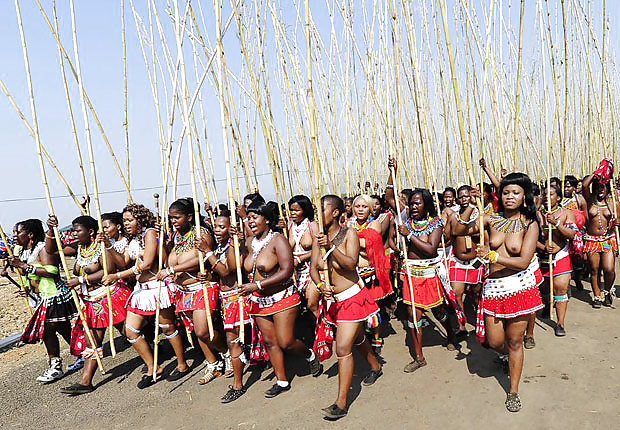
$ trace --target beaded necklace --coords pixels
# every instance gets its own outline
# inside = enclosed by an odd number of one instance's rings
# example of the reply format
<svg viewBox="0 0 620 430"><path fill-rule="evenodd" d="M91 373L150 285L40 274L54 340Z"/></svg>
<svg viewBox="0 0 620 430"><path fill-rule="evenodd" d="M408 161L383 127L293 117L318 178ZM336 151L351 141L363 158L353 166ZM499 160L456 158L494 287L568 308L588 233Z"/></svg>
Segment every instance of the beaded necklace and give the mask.
<svg viewBox="0 0 620 430"><path fill-rule="evenodd" d="M490 202L485 206L484 211L484 213L487 214L492 214L494 212L492 203Z"/></svg>
<svg viewBox="0 0 620 430"><path fill-rule="evenodd" d="M194 247L194 228L191 228L186 234L182 235L176 234L174 238L174 251L177 256L182 254L186 252Z"/></svg>
<svg viewBox="0 0 620 430"><path fill-rule="evenodd" d="M95 242L91 242L86 249L83 245L79 245L78 248L77 262L80 267L84 267L91 264L98 263L98 262L103 250L103 246L99 243Z"/></svg>
<svg viewBox="0 0 620 430"><path fill-rule="evenodd" d="M506 234L516 234L524 231L527 227L526 223L522 221L521 216L517 219L507 219L500 215L490 215L490 226L500 232Z"/></svg>
<svg viewBox="0 0 620 430"><path fill-rule="evenodd" d="M213 252L214 255L218 261L222 261L224 256L225 256L232 243L232 239L228 239L230 240L225 244L227 245L218 244L216 248Z"/></svg>
<svg viewBox="0 0 620 430"><path fill-rule="evenodd" d="M442 227L444 224L442 219L438 216L434 217L434 218L429 216L427 219L419 221L418 220L410 219L408 220L406 225L410 233L414 236L418 237L422 235L428 235L437 228Z"/></svg>
<svg viewBox="0 0 620 430"><path fill-rule="evenodd" d="M44 247L45 243L43 242L38 242L36 245L29 249L24 249L19 253L19 257L20 261L30 264L37 260L40 252Z"/></svg>
<svg viewBox="0 0 620 430"><path fill-rule="evenodd" d="M353 229L358 233L359 233L366 229L371 221L368 220L361 225L359 225L357 220L356 218L352 224Z"/></svg>

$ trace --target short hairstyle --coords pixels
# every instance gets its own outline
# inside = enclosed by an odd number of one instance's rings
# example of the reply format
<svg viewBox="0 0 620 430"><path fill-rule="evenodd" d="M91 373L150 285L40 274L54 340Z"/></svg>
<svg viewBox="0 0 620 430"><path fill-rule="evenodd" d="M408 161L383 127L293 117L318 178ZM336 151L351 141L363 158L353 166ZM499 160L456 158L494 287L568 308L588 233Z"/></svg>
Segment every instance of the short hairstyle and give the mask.
<svg viewBox="0 0 620 430"><path fill-rule="evenodd" d="M307 196L303 195L295 195L290 199L288 203L289 209L293 204L297 204L302 208L303 216L311 221L314 220L314 209L313 205L311 201Z"/></svg>
<svg viewBox="0 0 620 430"><path fill-rule="evenodd" d="M338 196L333 194L329 194L324 196L320 199L322 204L328 203L334 207L335 208L339 210L339 215L343 214L345 210L344 209L344 200Z"/></svg>
<svg viewBox="0 0 620 430"><path fill-rule="evenodd" d="M579 182L579 181L575 176L571 175L566 175L565 178L565 183L567 183L573 187L577 187Z"/></svg>
<svg viewBox="0 0 620 430"><path fill-rule="evenodd" d="M269 227L273 230L277 227L277 223L278 219L276 215L273 210L273 205L263 202L259 200L255 200L248 206L247 210L248 214L253 212L266 218Z"/></svg>
<svg viewBox="0 0 620 430"><path fill-rule="evenodd" d="M98 230L98 222L92 217L87 215L83 215L74 219L72 222L73 225L78 225L82 226L88 230L94 230L96 233Z"/></svg>
<svg viewBox="0 0 620 430"><path fill-rule="evenodd" d="M449 186L445 188L442 194L442 196L447 192L452 192L455 198L457 196L457 192L453 187Z"/></svg>
<svg viewBox="0 0 620 430"><path fill-rule="evenodd" d="M253 204L253 202L257 201L260 203L265 203L265 199L263 197L260 193L256 192L257 193L251 193L245 196L243 200L243 201L248 200L250 200Z"/></svg>
<svg viewBox="0 0 620 430"><path fill-rule="evenodd" d="M457 197L460 192L461 194L461 191L466 191L470 192L472 188L472 187L466 184L462 185L457 189Z"/></svg>

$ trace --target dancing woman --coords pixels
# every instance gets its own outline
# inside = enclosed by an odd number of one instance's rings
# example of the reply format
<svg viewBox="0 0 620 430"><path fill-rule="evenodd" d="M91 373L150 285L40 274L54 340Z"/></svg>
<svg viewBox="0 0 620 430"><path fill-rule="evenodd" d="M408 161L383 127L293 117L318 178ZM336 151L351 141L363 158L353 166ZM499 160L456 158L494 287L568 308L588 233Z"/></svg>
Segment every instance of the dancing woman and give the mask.
<svg viewBox="0 0 620 430"><path fill-rule="evenodd" d="M286 375L284 363L284 351L305 357L310 366L310 373L316 377L322 372L322 366L317 355L294 336L294 327L299 311L300 298L292 281L293 270L293 253L290 245L284 236L274 230L277 221L273 212L266 203L255 201L247 207L248 225L252 235L247 244L248 255L243 264L250 281L240 287L240 294L248 296L249 306L248 313L253 316L263 337L277 380L275 385L265 392L265 397L271 398L291 389Z"/></svg>
<svg viewBox="0 0 620 430"><path fill-rule="evenodd" d="M538 286L543 280L535 253L539 233L531 181L528 176L522 173L510 173L500 182L499 191L498 214L484 215L484 226L489 234L489 250L478 248L477 255L489 261L489 272L484 284L481 299L478 308L478 318L476 332L479 339L483 341L485 334L490 346L501 354L504 360L507 353L510 381L510 385L505 404L507 409L512 412L518 412L522 406L518 391L524 357L523 340L530 315L543 308ZM470 219L474 208L468 207L460 217L466 222L457 224L454 228L453 235L470 235L479 234L478 223ZM472 190L472 197L478 197L479 193Z"/></svg>
<svg viewBox="0 0 620 430"><path fill-rule="evenodd" d="M309 198L303 195L295 195L288 201L291 218L289 226L289 243L293 248L294 268L294 277L298 292L306 298L306 306L316 317L318 309L319 293L310 277L310 260L313 237L318 231L318 225L314 220L314 209L312 203Z"/></svg>
<svg viewBox="0 0 620 430"><path fill-rule="evenodd" d="M157 298L157 292L160 285L155 273L158 257L158 233L154 227L155 220L152 212L143 205L133 203L126 206L123 211L123 220L125 232L129 240L125 253L125 261L128 268L120 272L108 275L104 280L107 285L122 279L136 278L136 285L127 302L127 315L125 323L125 333L128 340L142 359L147 367L147 372L136 385L140 390L153 385L153 371L162 376L163 370L158 364L155 370L153 354L148 343L142 334L142 329L147 317L156 314ZM175 327L174 302L174 290L170 284L161 283L160 303L159 326L170 343L177 358L177 368L169 375L173 379L177 379L189 370L185 359L182 341Z"/></svg>
<svg viewBox="0 0 620 430"><path fill-rule="evenodd" d="M199 385L203 385L222 375L224 364L215 353L221 353L226 363L227 371L232 365L227 349L218 332L214 328L213 339L209 331L205 303L203 284L197 277L199 270L198 252L194 247L196 235L196 230L194 218L194 204L192 198L182 198L172 203L169 208L169 219L174 231L174 235L167 248L167 256L166 268L162 268L157 274L157 279L169 283L169 287L175 291L176 312L181 318L189 332L193 331L196 335L200 347L207 363L204 374L199 381ZM217 310L217 299L219 285L214 282L207 282L207 287L209 308L212 313ZM212 235L206 228L201 226L201 236L207 245L213 246L214 241ZM185 371L179 370L167 378L174 380L179 379L190 371L188 367Z"/></svg>
<svg viewBox="0 0 620 430"><path fill-rule="evenodd" d="M245 341L239 338L241 324L249 324L250 320L244 308L241 323L239 304L242 299L236 282L237 265L231 235L236 233L236 229L231 228L230 214L227 210L220 213L214 220L214 231L216 242L215 248L204 235L196 245L204 254L205 261L210 268L219 290L220 306L227 345L229 350L228 354L232 365L232 369L226 369L228 375L233 376L233 384L221 399L221 403L229 403L241 397L245 392L243 384L243 363L241 359L243 352L241 345ZM198 279L202 280L203 275L199 275Z"/></svg>
<svg viewBox="0 0 620 430"><path fill-rule="evenodd" d="M18 255L9 261L9 265L18 270L30 292L26 292L30 298L38 296L32 316L28 322L20 339L21 342L35 344L42 339L48 355L48 367L43 374L37 377L38 382L50 383L63 377L62 361L60 357L60 346L57 334L61 335L69 345L71 338L71 321L77 313L69 291L60 278L58 265L60 260L56 254L45 249L45 242L47 237L54 237L52 232L44 233L42 221L36 219L30 219L17 223L14 242L22 248ZM68 366L67 371L77 370L84 364L80 356L73 364Z"/></svg>
<svg viewBox="0 0 620 430"><path fill-rule="evenodd" d="M64 394L75 395L88 393L94 390L92 380L97 368L96 356L103 357L103 343L106 330L109 326L109 316L107 294L107 288L101 283L104 275L103 264L103 253L110 255L103 240L103 235L98 233L98 222L90 216L80 216L72 221L72 228L77 239L76 243L64 247L63 251L66 256L76 256L76 261L73 271L74 276L67 281L67 287L76 289L81 299L83 312L88 326L92 332L95 343L96 349L86 347L85 333L81 320L77 320L72 333L72 352L81 352L86 360L79 382L63 388L59 391ZM122 281L118 281L109 287L111 299L113 323L122 334L122 324L126 315L125 304L130 292ZM56 241L49 235L46 239L46 249L52 252L57 252ZM116 267L112 258L108 258L107 263L108 274L116 272ZM50 217L48 224L50 230L57 226L57 221L55 217Z"/></svg>

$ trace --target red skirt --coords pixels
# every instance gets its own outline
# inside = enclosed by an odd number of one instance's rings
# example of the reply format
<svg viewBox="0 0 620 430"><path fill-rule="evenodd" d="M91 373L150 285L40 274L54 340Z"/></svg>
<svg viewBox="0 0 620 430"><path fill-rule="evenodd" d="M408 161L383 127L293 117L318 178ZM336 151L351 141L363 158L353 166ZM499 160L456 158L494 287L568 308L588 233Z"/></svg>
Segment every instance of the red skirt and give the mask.
<svg viewBox="0 0 620 430"><path fill-rule="evenodd" d="M438 275L431 278L425 278L413 276L409 276L405 273L404 277L403 288L403 302L406 304L411 305L411 297L409 285L409 279L411 277L414 296L415 307L427 309L436 307L442 304L444 300L444 296Z"/></svg>
<svg viewBox="0 0 620 430"><path fill-rule="evenodd" d="M571 262L570 255L566 255L558 260L554 258L553 277L559 276L572 273L572 266ZM550 273L548 261L548 258L540 258L540 269L543 277L548 278Z"/></svg>
<svg viewBox="0 0 620 430"><path fill-rule="evenodd" d="M389 295L393 293L391 285L382 285L379 281L376 275L375 268L372 266L366 266L364 267L358 268L358 273L361 280L368 291L371 298L375 301L379 301L383 299Z"/></svg>
<svg viewBox="0 0 620 430"><path fill-rule="evenodd" d="M571 210L575 218L575 222L577 226L579 229L583 229L585 225L586 221L585 215L583 211L576 209Z"/></svg>
<svg viewBox="0 0 620 430"><path fill-rule="evenodd" d="M350 322L360 322L369 320L379 313L379 309L375 302L371 297L367 289L357 284L355 284L349 288L352 289L352 294L355 290L359 291L352 296L340 301L337 300L331 304L327 312L327 316L331 322L335 323ZM346 289L341 295L348 292Z"/></svg>
<svg viewBox="0 0 620 430"><path fill-rule="evenodd" d="M223 318L224 330L232 330L236 327L240 327L240 303L244 303L240 300L240 296L236 290L232 290L228 291L219 291L220 299L221 311ZM243 306L243 324L250 324L250 319L248 315L246 306Z"/></svg>
<svg viewBox="0 0 620 430"><path fill-rule="evenodd" d="M265 296L261 295L256 292L251 295L247 300L246 307L248 314L254 316L269 316L300 305L301 301L298 293L293 285L288 285L285 289L279 292L269 296Z"/></svg>
<svg viewBox="0 0 620 430"><path fill-rule="evenodd" d="M67 321L71 321L77 314L76 308L70 292L64 285L57 287L58 293L56 296L44 298L36 306L20 338L20 341L27 344L34 344L42 339L46 323L50 323Z"/></svg>
<svg viewBox="0 0 620 430"><path fill-rule="evenodd" d="M618 249L616 238L614 233L605 235L597 236L586 234L584 236L584 243L585 241L584 253L597 253L616 252Z"/></svg>
<svg viewBox="0 0 620 430"><path fill-rule="evenodd" d="M448 260L449 272L449 277L451 282L454 282L468 284L480 284L484 279L485 268L484 265L480 265L480 267L476 268L468 264L464 264L459 261L456 261L454 255ZM469 267L461 267L465 265Z"/></svg>
<svg viewBox="0 0 620 430"><path fill-rule="evenodd" d="M103 295L99 294L90 297L82 296L82 310L86 319L87 323L90 328L105 328L109 326L109 320L107 295L103 287ZM131 292L123 281L118 281L115 285L110 287L110 292L112 307L113 324L117 324L124 321L126 316L126 311L125 307Z"/></svg>
<svg viewBox="0 0 620 430"><path fill-rule="evenodd" d="M197 283L185 286L177 285L175 289L175 303L177 313L186 312L197 310L205 310L204 295L204 291L201 283ZM211 311L215 311L217 308L217 296L219 293L219 284L211 282L207 285L207 289L209 297L209 307Z"/></svg>

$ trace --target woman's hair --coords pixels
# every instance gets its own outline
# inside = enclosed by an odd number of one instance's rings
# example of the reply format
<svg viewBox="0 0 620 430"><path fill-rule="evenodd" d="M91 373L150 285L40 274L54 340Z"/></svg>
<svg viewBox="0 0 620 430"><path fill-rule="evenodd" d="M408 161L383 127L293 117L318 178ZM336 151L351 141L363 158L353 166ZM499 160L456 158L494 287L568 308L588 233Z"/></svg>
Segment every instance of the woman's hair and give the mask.
<svg viewBox="0 0 620 430"><path fill-rule="evenodd" d="M188 197L186 198L182 198L177 200L170 205L169 210L174 210L179 212L185 215L191 215L192 219L195 213L194 202L193 198ZM199 222L201 226L205 227L204 217L200 214L200 208L199 210Z"/></svg>
<svg viewBox="0 0 620 430"><path fill-rule="evenodd" d="M45 234L42 222L38 219L26 219L28 220L21 221L17 223L18 228L20 225L24 231L25 230L28 233L33 235L32 239L35 245L40 242L43 242L45 239Z"/></svg>
<svg viewBox="0 0 620 430"><path fill-rule="evenodd" d="M301 207L304 217L309 219L310 221L314 221L314 208L311 201L307 196L303 195L295 195L288 201L289 208L296 203Z"/></svg>
<svg viewBox="0 0 620 430"><path fill-rule="evenodd" d="M155 218L152 212L142 204L130 203L123 209L123 213L127 212L131 213L133 217L137 220L138 224L143 228L149 228L154 227L155 222Z"/></svg>
<svg viewBox="0 0 620 430"><path fill-rule="evenodd" d="M278 217L274 212L272 204L254 200L247 209L248 214L253 212L266 218L268 225L271 230L278 231L277 223Z"/></svg>
<svg viewBox="0 0 620 430"><path fill-rule="evenodd" d="M371 213L374 205L374 201L372 197L366 194L360 194L356 196L353 201L353 207L358 199L363 199L371 210Z"/></svg>
<svg viewBox="0 0 620 430"><path fill-rule="evenodd" d="M116 211L114 212L105 213L101 215L102 219L102 221L109 221L116 225L121 233L124 234L124 227L123 223L122 214Z"/></svg>
<svg viewBox="0 0 620 430"><path fill-rule="evenodd" d="M247 195L246 195L243 200L244 201L249 200L253 203L256 201L260 203L265 203L265 200L260 193L252 193Z"/></svg>
<svg viewBox="0 0 620 430"><path fill-rule="evenodd" d="M520 187L524 190L524 201L519 211L528 219L532 220L536 220L536 209L534 201L533 184L528 175L518 172L512 172L505 176L500 185L498 192L498 211L500 214L504 214L503 195L503 191L506 186L512 185L516 185Z"/></svg>
<svg viewBox="0 0 620 430"><path fill-rule="evenodd" d="M75 224L82 226L88 230L92 230L97 233L99 226L98 228L98 223L93 217L85 215L83 215L76 218L72 221L72 224L77 225Z"/></svg>
<svg viewBox="0 0 620 430"><path fill-rule="evenodd" d="M577 187L579 182L577 178L575 176L571 175L566 175L565 178L565 182L569 184L573 187Z"/></svg>
<svg viewBox="0 0 620 430"><path fill-rule="evenodd" d="M445 195L446 192L451 192L455 198L457 197L457 193L455 189L452 187L449 186L445 188L442 194L442 198L444 194Z"/></svg>
<svg viewBox="0 0 620 430"><path fill-rule="evenodd" d="M462 192L460 191L464 191L471 192L472 188L472 187L466 184L463 185L462 185L457 189L457 193L456 195L458 198L458 194Z"/></svg>
<svg viewBox="0 0 620 430"><path fill-rule="evenodd" d="M382 196L374 194L370 196L372 198L377 202L379 203L381 212L384 212L386 207L385 200Z"/></svg>
<svg viewBox="0 0 620 430"><path fill-rule="evenodd" d="M425 216L437 217L437 211L431 194L429 190L421 188L417 188L413 190L411 195L409 199L409 204L414 195L421 195L424 205Z"/></svg>
<svg viewBox="0 0 620 430"><path fill-rule="evenodd" d="M333 194L330 194L326 195L321 198L321 202L322 204L327 203L331 204L334 208L339 210L339 215L342 215L345 211L344 204L344 200L338 196Z"/></svg>
<svg viewBox="0 0 620 430"><path fill-rule="evenodd" d="M563 196L562 194L562 190L560 186L559 182L557 182L551 181L551 189L555 190L557 197L561 200ZM546 193L545 194L546 196Z"/></svg>
<svg viewBox="0 0 620 430"><path fill-rule="evenodd" d="M217 211L216 211L218 216L223 216L230 217L230 211L227 204L221 203L217 205Z"/></svg>
<svg viewBox="0 0 620 430"><path fill-rule="evenodd" d="M409 202L410 199L412 194L413 194L413 190L409 188L405 188L400 191L400 194L402 194L406 197L406 201Z"/></svg>

